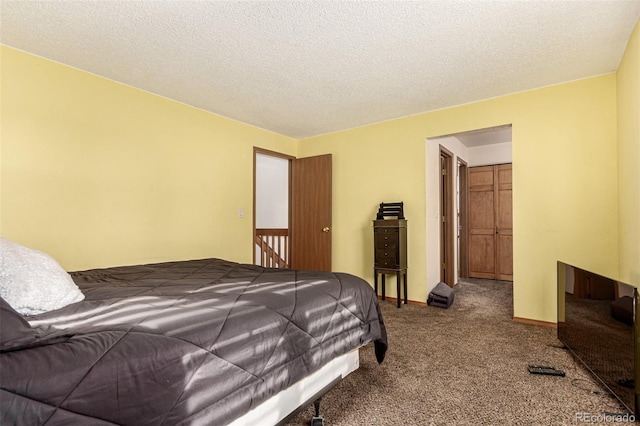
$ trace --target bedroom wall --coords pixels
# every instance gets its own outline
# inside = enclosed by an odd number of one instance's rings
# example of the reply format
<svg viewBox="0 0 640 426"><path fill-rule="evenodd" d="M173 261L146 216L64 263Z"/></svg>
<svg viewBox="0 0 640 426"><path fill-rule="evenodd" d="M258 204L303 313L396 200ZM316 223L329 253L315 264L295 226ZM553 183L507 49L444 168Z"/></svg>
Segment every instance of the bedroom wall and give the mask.
<svg viewBox="0 0 640 426"><path fill-rule="evenodd" d="M1 184L0 231L2 236L51 254L68 270L193 258L218 257L252 263L253 145L295 156L296 140L247 125L3 46L1 66ZM244 209L244 218L238 218L238 208Z"/></svg>
<svg viewBox="0 0 640 426"><path fill-rule="evenodd" d="M333 268L362 276L372 282L373 240L371 224L380 201L404 201L409 230L408 251L409 299L424 302L427 294L426 246L429 239L438 237L426 232L426 193L425 138L508 124L513 124L514 246L514 317L551 322L556 321L556 263L557 259L614 276L618 270L618 220L616 130L616 74L596 77L399 119L302 140L298 147L298 156L332 153L334 160L334 199ZM395 295L393 286L388 286L390 295Z"/></svg>
<svg viewBox="0 0 640 426"><path fill-rule="evenodd" d="M640 23L638 23L631 36L617 73L618 145L619 222L620 280L640 287L640 155Z"/></svg>
<svg viewBox="0 0 640 426"><path fill-rule="evenodd" d="M555 322L555 261L559 259L615 277L618 272L618 249L628 251L639 239L618 241L618 217L616 131L616 74L611 74L307 139L299 142L48 61L1 46L1 115L0 235L53 254L68 270L166 260L218 256L251 263L252 146L299 156L334 153L333 269L355 273L372 282L373 240L371 225L379 202L404 200L409 221L409 299L425 302L427 285L427 238L435 238L426 229L426 194L425 138L512 123L514 176L514 316ZM637 183L622 192L626 201L637 201ZM620 222L637 223L636 217L620 216ZM237 208L244 208L245 218L237 218ZM637 160L628 159L629 170Z"/></svg>

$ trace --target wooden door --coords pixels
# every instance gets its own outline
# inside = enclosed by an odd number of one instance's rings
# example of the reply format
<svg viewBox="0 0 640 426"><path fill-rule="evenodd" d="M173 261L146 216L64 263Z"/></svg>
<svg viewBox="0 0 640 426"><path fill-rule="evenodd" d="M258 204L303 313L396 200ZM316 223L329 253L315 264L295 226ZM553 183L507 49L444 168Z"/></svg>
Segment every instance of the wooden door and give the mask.
<svg viewBox="0 0 640 426"><path fill-rule="evenodd" d="M440 164L441 168L440 185L440 216L441 220L440 239L441 271L440 281L452 287L456 284L454 273L454 255L456 215L454 214L453 191L453 177L452 168L453 154L440 145Z"/></svg>
<svg viewBox="0 0 640 426"><path fill-rule="evenodd" d="M332 162L332 154L296 159L292 161L292 197L291 201L292 209L291 234L291 268L298 269L331 271L331 260Z"/></svg>
<svg viewBox="0 0 640 426"><path fill-rule="evenodd" d="M469 277L495 279L495 229L494 206L495 202L494 191L494 171L493 166L469 168Z"/></svg>
<svg viewBox="0 0 640 426"><path fill-rule="evenodd" d="M512 280L513 273L512 268L513 263L512 244L512 169L511 164L506 165L475 167L469 169L469 277L506 280Z"/></svg>
<svg viewBox="0 0 640 426"><path fill-rule="evenodd" d="M496 165L496 189L497 193L496 200L496 279L513 281L513 241L512 218L512 164Z"/></svg>

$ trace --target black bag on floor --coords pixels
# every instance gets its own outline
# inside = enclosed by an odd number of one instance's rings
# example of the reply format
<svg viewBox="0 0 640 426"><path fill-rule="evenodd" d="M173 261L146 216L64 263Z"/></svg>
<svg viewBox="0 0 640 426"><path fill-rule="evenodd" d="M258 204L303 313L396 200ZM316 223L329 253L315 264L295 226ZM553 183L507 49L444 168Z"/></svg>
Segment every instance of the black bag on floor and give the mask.
<svg viewBox="0 0 640 426"><path fill-rule="evenodd" d="M454 299L454 293L453 289L443 282L439 282L429 294L427 300L427 304L431 306L439 307L447 309L453 303Z"/></svg>

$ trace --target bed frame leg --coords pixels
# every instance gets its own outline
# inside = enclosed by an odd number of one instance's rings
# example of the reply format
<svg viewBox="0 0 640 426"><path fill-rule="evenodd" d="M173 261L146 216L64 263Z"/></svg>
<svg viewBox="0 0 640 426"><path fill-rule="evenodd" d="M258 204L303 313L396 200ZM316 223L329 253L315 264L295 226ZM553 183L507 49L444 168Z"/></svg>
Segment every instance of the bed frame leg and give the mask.
<svg viewBox="0 0 640 426"><path fill-rule="evenodd" d="M321 398L319 398L314 401L315 415L311 420L310 425L313 426L324 426L325 422L323 417L319 415L320 403Z"/></svg>

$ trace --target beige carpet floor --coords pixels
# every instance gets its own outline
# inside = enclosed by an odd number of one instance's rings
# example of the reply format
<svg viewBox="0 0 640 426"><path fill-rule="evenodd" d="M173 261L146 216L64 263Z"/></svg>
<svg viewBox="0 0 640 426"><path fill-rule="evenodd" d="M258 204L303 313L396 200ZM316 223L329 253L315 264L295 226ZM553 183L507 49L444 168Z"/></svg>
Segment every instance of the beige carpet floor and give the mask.
<svg viewBox="0 0 640 426"><path fill-rule="evenodd" d="M404 304L399 310L392 301L380 301L388 333L389 348L383 365L376 363L372 344L360 349L360 368L348 376L321 400L321 413L329 426L380 425L527 425L622 424L610 421L616 419L602 413L624 413L623 409L560 344L552 327L513 322L512 283L486 280L466 280L456 286L455 303L448 309ZM565 377L530 375L527 370L528 363L552 365L567 372ZM289 425L307 425L314 413L312 405L290 420Z"/></svg>

